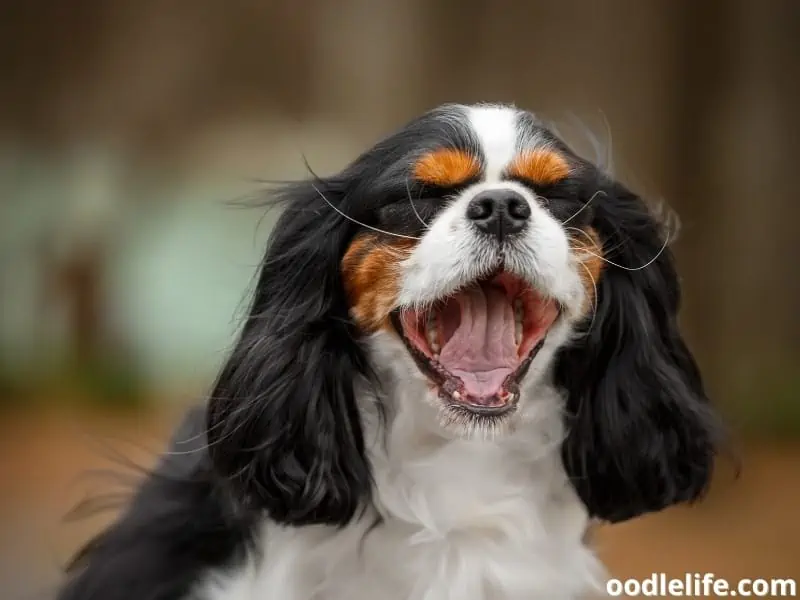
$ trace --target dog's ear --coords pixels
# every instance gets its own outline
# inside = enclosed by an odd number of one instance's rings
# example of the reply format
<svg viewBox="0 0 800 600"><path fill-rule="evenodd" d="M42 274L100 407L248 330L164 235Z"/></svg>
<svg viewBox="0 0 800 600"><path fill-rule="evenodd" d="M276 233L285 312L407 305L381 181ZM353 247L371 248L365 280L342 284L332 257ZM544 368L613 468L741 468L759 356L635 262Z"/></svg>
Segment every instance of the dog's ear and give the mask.
<svg viewBox="0 0 800 600"><path fill-rule="evenodd" d="M214 387L207 413L208 448L215 471L231 483L234 494L252 507L264 511L277 522L294 525L321 523L343 525L351 520L370 491L371 479L353 385L367 372L367 363L350 320L339 264L352 233L350 223L325 203L339 204L345 194L343 182L317 180L288 186L279 197L285 208L272 233L258 279L254 298L239 338Z"/></svg>
<svg viewBox="0 0 800 600"><path fill-rule="evenodd" d="M679 283L663 227L641 199L621 185L597 173L585 194L588 200L598 189L603 192L592 206L592 225L602 241L606 259L598 285L595 313L587 318L585 334L559 356L556 363L556 380L567 392L567 436L562 449L565 467L579 495L592 516L615 523L680 502L696 500L707 488L712 472L716 447L722 435L716 417L709 406L696 362L678 331L677 316L680 300Z"/></svg>

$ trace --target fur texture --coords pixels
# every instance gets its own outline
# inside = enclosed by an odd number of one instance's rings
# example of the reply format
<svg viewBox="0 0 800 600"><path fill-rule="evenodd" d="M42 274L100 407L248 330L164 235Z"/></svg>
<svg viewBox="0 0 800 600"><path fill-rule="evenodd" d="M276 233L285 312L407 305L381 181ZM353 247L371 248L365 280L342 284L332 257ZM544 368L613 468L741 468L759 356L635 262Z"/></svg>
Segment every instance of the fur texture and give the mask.
<svg viewBox="0 0 800 600"><path fill-rule="evenodd" d="M339 174L288 185L273 196L283 210L269 243L248 317L210 395L205 416L194 410L176 439L197 439L192 452L169 457L147 480L127 512L78 556L60 600L406 600L503 600L579 598L601 591L604 572L583 540L589 520L620 521L700 497L709 483L719 434L694 361L678 331L679 283L661 225L640 198L573 152L532 115L512 107L446 105L425 114L367 151ZM531 289L537 306L558 307L557 319L517 322L519 365L491 398L471 398L462 382L446 371L435 336L415 343L409 313L437 324L437 307L500 272ZM486 197L525 204L512 236L475 220L475 201ZM469 309L496 329L501 321L474 305ZM462 303L461 324L471 317Z"/></svg>

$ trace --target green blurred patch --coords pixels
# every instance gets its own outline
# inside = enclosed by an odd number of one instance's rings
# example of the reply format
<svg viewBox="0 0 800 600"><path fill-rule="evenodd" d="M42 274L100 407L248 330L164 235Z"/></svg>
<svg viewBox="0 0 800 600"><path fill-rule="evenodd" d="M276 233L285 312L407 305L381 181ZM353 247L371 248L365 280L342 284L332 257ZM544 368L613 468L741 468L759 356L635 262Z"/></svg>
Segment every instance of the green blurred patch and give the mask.
<svg viewBox="0 0 800 600"><path fill-rule="evenodd" d="M146 386L140 370L133 361L108 356L90 361L70 362L42 371L30 372L0 368L0 409L28 409L64 406L84 406L105 410L137 410L148 405L152 396Z"/></svg>
<svg viewBox="0 0 800 600"><path fill-rule="evenodd" d="M138 408L147 403L148 396L144 380L138 368L128 360L98 359L93 362L75 365L65 373L68 378L67 382L70 387L79 391L84 403L95 404L106 409L121 409Z"/></svg>

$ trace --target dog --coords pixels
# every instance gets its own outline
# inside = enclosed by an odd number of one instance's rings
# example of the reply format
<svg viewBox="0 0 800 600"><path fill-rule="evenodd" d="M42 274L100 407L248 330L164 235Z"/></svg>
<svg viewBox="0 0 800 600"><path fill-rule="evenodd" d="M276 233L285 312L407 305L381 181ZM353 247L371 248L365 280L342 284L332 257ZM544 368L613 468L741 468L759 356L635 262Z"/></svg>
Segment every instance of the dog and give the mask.
<svg viewBox="0 0 800 600"><path fill-rule="evenodd" d="M698 368L677 327L680 288L664 222L645 201L567 145L534 115L510 105L446 105L431 110L377 143L337 174L281 185L268 200L280 208L242 330L205 403L189 412L164 456L119 518L75 556L59 600L552 600L588 597L603 590L604 569L585 539L586 528L595 521L615 523L700 498L708 487L720 441L720 423L706 396Z"/></svg>

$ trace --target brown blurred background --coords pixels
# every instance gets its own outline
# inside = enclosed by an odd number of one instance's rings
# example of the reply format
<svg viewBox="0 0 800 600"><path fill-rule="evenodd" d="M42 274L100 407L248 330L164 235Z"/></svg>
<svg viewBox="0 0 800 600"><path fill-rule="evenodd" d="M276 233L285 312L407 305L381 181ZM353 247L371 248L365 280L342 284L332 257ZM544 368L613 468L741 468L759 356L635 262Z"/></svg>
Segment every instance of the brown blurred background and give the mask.
<svg viewBox="0 0 800 600"><path fill-rule="evenodd" d="M66 555L98 522L65 525L58 520L69 506L99 485L77 477L86 468L108 465L109 449L147 465L181 410L207 387L228 345L272 220L227 203L254 188L253 178L302 177L304 155L318 173L337 169L370 143L418 113L444 101L509 101L556 120L579 147L593 151L584 129L592 129L612 158L616 174L646 196L665 199L683 217L682 235L674 246L685 283L684 328L706 374L709 389L735 431L744 470L738 482L724 468L708 501L694 509L678 509L599 531L598 546L615 576L711 571L721 577L800 577L800 370L800 293L794 234L800 211L795 190L800 149L800 4L794 0L568 0L559 2L500 0L4 0L0 5L0 585L2 598L44 597Z"/></svg>

